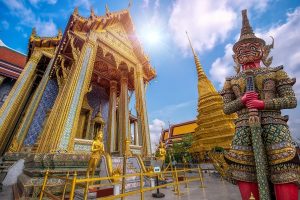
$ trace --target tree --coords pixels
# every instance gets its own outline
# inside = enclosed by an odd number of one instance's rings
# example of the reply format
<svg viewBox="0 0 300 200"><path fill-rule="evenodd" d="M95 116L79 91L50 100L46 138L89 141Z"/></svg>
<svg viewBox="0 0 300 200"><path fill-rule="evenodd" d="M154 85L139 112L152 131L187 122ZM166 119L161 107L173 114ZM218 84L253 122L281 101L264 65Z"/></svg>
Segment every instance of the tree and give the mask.
<svg viewBox="0 0 300 200"><path fill-rule="evenodd" d="M173 146L170 148L169 148L167 153L173 155L173 158L171 158L176 160L176 162L182 162L183 155L189 163L190 160L191 162L191 156L189 152L189 150L192 144L192 135L190 134L186 134L182 139L181 141L177 141L173 142ZM167 161L169 161L169 156L167 156Z"/></svg>

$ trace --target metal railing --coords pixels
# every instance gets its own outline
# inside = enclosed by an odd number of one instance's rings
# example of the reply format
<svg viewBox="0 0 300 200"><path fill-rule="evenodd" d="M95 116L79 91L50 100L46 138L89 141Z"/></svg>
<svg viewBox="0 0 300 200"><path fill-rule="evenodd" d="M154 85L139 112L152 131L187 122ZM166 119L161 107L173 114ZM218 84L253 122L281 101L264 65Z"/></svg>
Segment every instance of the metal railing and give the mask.
<svg viewBox="0 0 300 200"><path fill-rule="evenodd" d="M123 184L119 181L114 182L107 184L108 183L94 185L93 183L101 181L110 180L123 180L127 178L134 177L140 177L140 185L139 189L119 194L109 196L101 197L101 200L109 200L121 198L138 194L140 194L140 199L144 200L144 192L150 191L161 188L164 188L168 186L173 186L176 195L181 195L180 186L181 184L185 184L186 189L189 190L189 183L191 182L200 181L200 186L201 188L205 187L204 182L202 171L199 165L198 167L194 168L189 168L177 169L175 166L174 170L166 171L155 173L152 172L144 173L142 171L139 173L110 177L86 178L77 178L77 173L75 171L71 179L69 172L66 177L55 176L50 174L49 169L45 173L44 179L39 198L41 200L46 196L51 199L57 200L65 198L67 190L68 185L70 185L69 199L74 200L76 187L80 187L84 189L84 199L86 200L88 196L89 188L91 186L97 187L101 187L109 185L113 186ZM53 178L60 179L65 181L62 196L57 196L48 191L47 187L54 185L47 185L48 178ZM159 185L151 187L144 187L144 177L163 177L168 176L169 173L172 178L172 182ZM198 176L187 176L187 172L196 172ZM183 180L179 181L179 177L183 177Z"/></svg>

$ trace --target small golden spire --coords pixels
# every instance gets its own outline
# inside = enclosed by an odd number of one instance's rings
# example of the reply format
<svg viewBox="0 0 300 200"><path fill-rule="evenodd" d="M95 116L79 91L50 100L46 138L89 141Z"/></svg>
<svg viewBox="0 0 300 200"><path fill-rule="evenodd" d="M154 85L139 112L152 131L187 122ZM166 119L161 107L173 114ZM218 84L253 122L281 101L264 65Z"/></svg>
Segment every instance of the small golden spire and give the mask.
<svg viewBox="0 0 300 200"><path fill-rule="evenodd" d="M90 12L90 17L95 17L95 13L93 7L91 7Z"/></svg>
<svg viewBox="0 0 300 200"><path fill-rule="evenodd" d="M254 197L252 192L251 191L251 195L249 199L250 200L255 200L255 197Z"/></svg>
<svg viewBox="0 0 300 200"><path fill-rule="evenodd" d="M32 31L31 36L36 36L37 32L36 34L36 28L34 28L36 27L32 28Z"/></svg>
<svg viewBox="0 0 300 200"><path fill-rule="evenodd" d="M199 79L201 76L207 77L206 76L204 72L199 59L193 47L187 31L186 30L186 34L189 41L189 43L193 53L196 67L198 76Z"/></svg>
<svg viewBox="0 0 300 200"><path fill-rule="evenodd" d="M79 14L78 7L75 7L73 13L73 15L78 15Z"/></svg>
<svg viewBox="0 0 300 200"><path fill-rule="evenodd" d="M34 28L36 27L32 28L32 31L30 37L30 41L34 40L34 38L35 38L37 33L36 32L36 28Z"/></svg>
<svg viewBox="0 0 300 200"><path fill-rule="evenodd" d="M56 37L61 38L62 38L62 31L60 27L58 30L58 36Z"/></svg>
<svg viewBox="0 0 300 200"><path fill-rule="evenodd" d="M106 13L107 14L111 13L110 12L108 5L108 4L105 5Z"/></svg>

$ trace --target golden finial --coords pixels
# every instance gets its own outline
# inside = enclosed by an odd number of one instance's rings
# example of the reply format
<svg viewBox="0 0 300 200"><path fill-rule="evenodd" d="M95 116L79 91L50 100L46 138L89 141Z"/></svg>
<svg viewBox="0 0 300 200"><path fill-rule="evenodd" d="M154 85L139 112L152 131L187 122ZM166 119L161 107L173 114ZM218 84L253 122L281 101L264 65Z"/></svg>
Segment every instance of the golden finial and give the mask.
<svg viewBox="0 0 300 200"><path fill-rule="evenodd" d="M36 28L35 27L33 28L32 29L31 37L32 35L33 37L36 36Z"/></svg>
<svg viewBox="0 0 300 200"><path fill-rule="evenodd" d="M95 13L93 7L91 7L90 12L90 17L94 17L95 15Z"/></svg>
<svg viewBox="0 0 300 200"><path fill-rule="evenodd" d="M73 15L78 15L79 14L78 7L75 7L73 13Z"/></svg>
<svg viewBox="0 0 300 200"><path fill-rule="evenodd" d="M59 27L58 32L58 36L56 37L61 38L62 38L62 31Z"/></svg>
<svg viewBox="0 0 300 200"><path fill-rule="evenodd" d="M186 34L189 41L189 43L193 53L196 67L198 76L198 78L201 76L205 76L205 74L202 67L199 59L196 53L195 52L194 48L193 47L187 31L186 30Z"/></svg>
<svg viewBox="0 0 300 200"><path fill-rule="evenodd" d="M255 200L255 197L254 197L252 192L251 191L251 195L249 199L250 200Z"/></svg>
<svg viewBox="0 0 300 200"><path fill-rule="evenodd" d="M110 12L108 5L108 4L105 5L106 13L107 14L111 13Z"/></svg>
<svg viewBox="0 0 300 200"><path fill-rule="evenodd" d="M31 41L35 38L37 33L36 32L36 28L34 27L33 29L32 27L32 31L30 37L30 41Z"/></svg>

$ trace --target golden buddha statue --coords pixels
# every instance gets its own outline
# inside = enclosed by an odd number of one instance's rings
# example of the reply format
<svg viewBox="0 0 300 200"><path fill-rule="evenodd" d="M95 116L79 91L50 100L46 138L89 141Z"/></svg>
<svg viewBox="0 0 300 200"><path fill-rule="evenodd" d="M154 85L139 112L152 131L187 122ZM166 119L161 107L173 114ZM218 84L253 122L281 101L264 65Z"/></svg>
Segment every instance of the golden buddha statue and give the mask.
<svg viewBox="0 0 300 200"><path fill-rule="evenodd" d="M161 141L158 148L158 150L157 159L160 160L164 163L166 155L166 150L164 145Z"/></svg>
<svg viewBox="0 0 300 200"><path fill-rule="evenodd" d="M91 154L90 159L88 165L87 173L86 175L88 178L91 170L92 172L92 177L94 176L95 170L98 165L102 155L105 153L103 141L103 134L102 130L100 130L97 135L96 135L92 144Z"/></svg>

